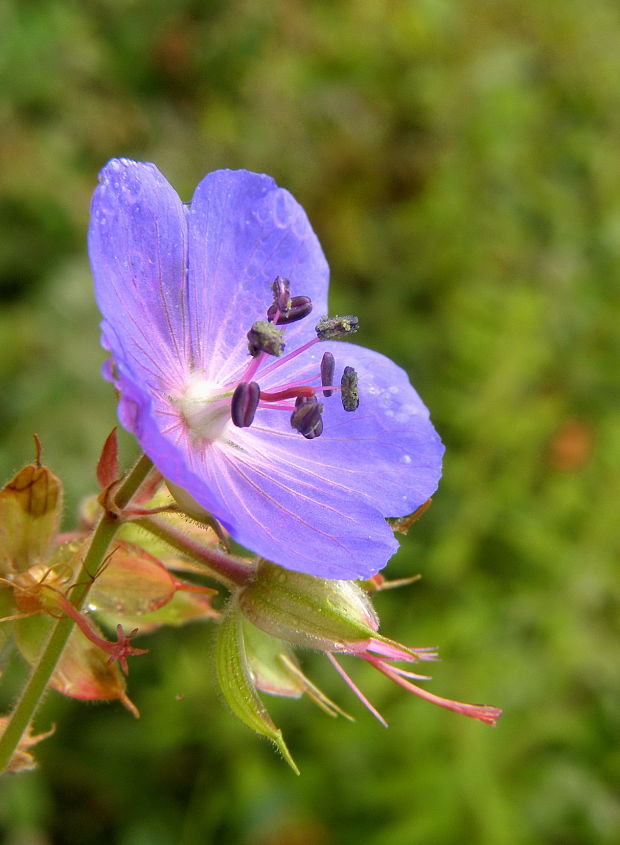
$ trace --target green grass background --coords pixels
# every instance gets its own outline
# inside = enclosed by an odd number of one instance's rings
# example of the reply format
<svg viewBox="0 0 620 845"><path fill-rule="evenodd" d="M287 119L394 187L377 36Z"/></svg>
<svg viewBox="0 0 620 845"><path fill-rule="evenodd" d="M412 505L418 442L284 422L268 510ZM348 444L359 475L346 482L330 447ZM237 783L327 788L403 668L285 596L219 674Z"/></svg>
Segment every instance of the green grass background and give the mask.
<svg viewBox="0 0 620 845"><path fill-rule="evenodd" d="M420 584L376 599L385 632L413 645L439 645L444 660L434 668L433 692L506 708L495 731L413 699L365 666L350 670L391 724L387 732L362 709L321 658L309 654L305 665L312 677L359 718L356 724L332 721L307 702L268 700L303 773L296 779L269 747L233 719L215 690L208 627L160 632L149 641L150 655L133 661L129 689L143 715L137 723L117 705L86 706L50 693L36 723L41 731L55 721L57 734L40 747L38 771L4 780L0 788L0 824L10 845L241 843L245 845L570 845L620 842L619 506L620 8L614 0L277 0L273 2L206 0L6 0L0 11L0 470L4 479L33 456L32 432L41 435L47 461L65 481L68 527L81 497L94 488L94 466L102 440L115 422L114 399L99 374L102 355L85 246L89 199L100 168L109 157L123 155L156 162L186 200L203 173L219 167L244 167L270 173L305 205L332 267L332 310L358 313L364 326L359 340L388 354L410 372L447 446L443 483L430 511L406 539L387 571L393 578L420 571Z"/></svg>

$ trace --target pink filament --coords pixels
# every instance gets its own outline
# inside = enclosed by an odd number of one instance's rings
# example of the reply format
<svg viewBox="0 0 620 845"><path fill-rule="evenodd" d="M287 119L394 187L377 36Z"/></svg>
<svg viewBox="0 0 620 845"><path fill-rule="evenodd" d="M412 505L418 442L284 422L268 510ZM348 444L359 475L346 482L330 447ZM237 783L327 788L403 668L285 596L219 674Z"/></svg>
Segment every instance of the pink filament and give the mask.
<svg viewBox="0 0 620 845"><path fill-rule="evenodd" d="M334 667L354 693L364 705L377 719L383 726L387 728L388 724L382 716L363 694L361 691L349 676L336 660L334 656L329 652L327 652L327 656Z"/></svg>

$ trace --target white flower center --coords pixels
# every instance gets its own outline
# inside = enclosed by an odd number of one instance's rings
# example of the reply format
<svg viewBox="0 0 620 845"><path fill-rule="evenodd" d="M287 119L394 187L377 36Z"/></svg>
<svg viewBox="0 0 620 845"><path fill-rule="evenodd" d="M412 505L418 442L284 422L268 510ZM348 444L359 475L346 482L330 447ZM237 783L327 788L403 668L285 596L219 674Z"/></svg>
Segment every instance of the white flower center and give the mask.
<svg viewBox="0 0 620 845"><path fill-rule="evenodd" d="M191 375L185 390L183 394L173 400L174 404L187 426L193 439L197 442L223 440L225 430L231 422L230 413L230 399L233 391L225 391L218 385L205 379L203 374L196 372Z"/></svg>

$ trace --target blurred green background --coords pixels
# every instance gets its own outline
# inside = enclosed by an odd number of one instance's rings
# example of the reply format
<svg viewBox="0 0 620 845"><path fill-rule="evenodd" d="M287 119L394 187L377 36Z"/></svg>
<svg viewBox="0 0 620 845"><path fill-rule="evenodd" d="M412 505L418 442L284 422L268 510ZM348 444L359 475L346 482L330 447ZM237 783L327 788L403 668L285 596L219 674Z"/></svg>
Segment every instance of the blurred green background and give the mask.
<svg viewBox="0 0 620 845"><path fill-rule="evenodd" d="M409 370L447 446L444 479L430 511L409 535L387 571L392 578L420 571L420 584L376 597L385 632L413 645L439 645L444 660L434 668L434 693L503 706L506 712L495 731L413 699L365 666L349 668L391 724L387 732L360 707L323 659L308 654L308 673L359 719L356 724L332 721L307 702L267 701L302 771L301 779L227 712L215 689L210 653L212 630L199 626L152 636L150 656L133 661L129 691L144 715L137 723L118 705L85 706L50 693L36 723L41 731L55 721L57 736L40 746L38 771L4 780L0 788L0 824L10 845L241 843L245 845L501 845L615 843L620 841L618 500L620 496L619 356L620 350L620 8L614 0L307 0L148 0L4 1L0 14L0 474L5 478L33 456L32 432L43 438L45 459L67 483L67 526L81 497L93 489L97 451L115 420L114 399L99 375L101 353L85 245L89 200L101 165L118 154L155 162L186 200L205 171L243 166L271 174L304 204L332 266L332 311L357 312L363 323L360 341L390 355Z"/></svg>

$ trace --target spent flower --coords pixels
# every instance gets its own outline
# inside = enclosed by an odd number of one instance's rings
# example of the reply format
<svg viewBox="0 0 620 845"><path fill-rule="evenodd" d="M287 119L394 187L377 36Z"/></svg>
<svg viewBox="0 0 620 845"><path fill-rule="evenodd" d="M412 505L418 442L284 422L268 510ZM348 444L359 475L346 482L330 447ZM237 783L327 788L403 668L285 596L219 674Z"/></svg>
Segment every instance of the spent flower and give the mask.
<svg viewBox="0 0 620 845"><path fill-rule="evenodd" d="M333 579L367 578L382 568L398 546L385 517L401 517L415 510L434 492L440 476L443 447L429 419L428 412L403 370L381 354L342 341L359 327L355 316L327 317L328 265L303 209L286 190L279 188L270 177L242 170L210 172L199 184L190 203L185 205L154 165L119 159L105 166L93 199L89 246L97 300L103 316L103 344L113 355L103 371L119 390L119 418L177 492L216 518L240 545L293 570Z"/></svg>
<svg viewBox="0 0 620 845"><path fill-rule="evenodd" d="M34 665L39 657L41 647L56 618L70 617L76 624L49 683L53 688L73 698L96 700L118 699L136 716L137 710L126 694L126 685L119 668L126 674L128 670L127 657L147 653L133 645L132 638L139 631L143 634L163 624L179 624L196 619L211 620L218 615L211 605L212 588L180 579L170 570L179 569L176 559L167 560L167 565L136 544L117 538L112 541L107 558L97 572L90 573L91 583L87 607L81 610L72 603L71 595L88 543L88 532L74 532L69 535L58 534L63 496L61 481L41 462L39 447L36 460L20 469L0 490L0 619L5 634L10 637L26 660ZM108 438L99 467L99 483L110 482L115 469L115 439ZM107 639L97 622L115 633L115 640Z"/></svg>

